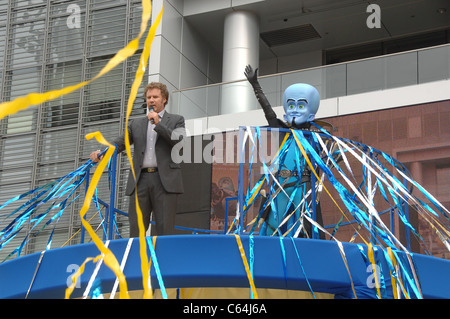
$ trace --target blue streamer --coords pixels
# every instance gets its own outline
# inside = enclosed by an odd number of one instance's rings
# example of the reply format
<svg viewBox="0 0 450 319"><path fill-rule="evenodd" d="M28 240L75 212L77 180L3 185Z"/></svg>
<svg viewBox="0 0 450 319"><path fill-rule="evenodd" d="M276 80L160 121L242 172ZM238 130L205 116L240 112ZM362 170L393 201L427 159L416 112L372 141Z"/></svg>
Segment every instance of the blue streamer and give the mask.
<svg viewBox="0 0 450 319"><path fill-rule="evenodd" d="M161 274L160 270L155 251L151 242L150 237L147 237L147 242L150 250L152 262L152 264L155 270L157 277L159 285L163 298L163 299L167 299L167 295L163 280Z"/></svg>
<svg viewBox="0 0 450 319"><path fill-rule="evenodd" d="M418 299L422 299L421 293L419 291L418 283L416 284L415 280L414 282L414 277L412 273L413 270L407 265L405 265L405 262L403 262L398 253L398 251L394 250L392 250L393 254L394 254L398 264L400 266L401 270L401 274L404 279L403 281L407 283L408 283L408 287L411 289L414 294ZM409 255L412 256L412 254Z"/></svg>
<svg viewBox="0 0 450 319"><path fill-rule="evenodd" d="M0 209L5 209L8 205L21 200L31 195L35 195L10 213L4 216L0 224L13 217L13 218L4 228L0 230L0 250L13 240L27 225L31 226L19 245L11 251L3 261L8 259L15 254L20 255L26 243L31 239L30 236L39 224L49 215L51 211L56 210L56 212L33 236L35 236L53 222L54 225L45 249L50 249L55 228L63 213L78 197L77 196L69 201L75 192L84 181L89 170L95 163L89 161L84 164L74 171L56 180L12 198L0 206ZM48 204L49 206L40 214L39 209Z"/></svg>
<svg viewBox="0 0 450 319"><path fill-rule="evenodd" d="M313 290L311 285L309 281L305 271L303 265L301 261L300 255L295 244L293 237L291 237L291 240L295 251L303 274L311 292L315 300L316 298L316 297Z"/></svg>
<svg viewBox="0 0 450 319"><path fill-rule="evenodd" d="M101 290L101 283L100 279L96 278L89 293L89 295L91 298L92 299L104 299L104 297Z"/></svg>
<svg viewBox="0 0 450 319"><path fill-rule="evenodd" d="M287 283L287 276L286 261L286 257L284 245L283 241L284 237L280 236L280 245L282 254L283 268L285 280L286 288L288 288Z"/></svg>
<svg viewBox="0 0 450 319"><path fill-rule="evenodd" d="M249 238L249 262L250 272L253 279L254 277L254 240L253 235L250 235ZM253 289L250 289L250 293L251 299L254 299Z"/></svg>
<svg viewBox="0 0 450 319"><path fill-rule="evenodd" d="M423 213L429 212L435 217L444 218L444 226L448 227L449 217L448 211L420 186L415 181L410 182L411 190L395 176L396 171L404 175L405 180L412 180L406 167L394 158L379 150L361 143L338 137L333 136L322 128L313 123L321 133L298 130L291 130L285 143L276 157L272 159L272 165L278 165L278 173L284 168L296 170L300 175L306 164L294 137L298 140L317 172L321 170L338 194L342 202L358 224L369 232L371 241L374 247L374 252L380 249L386 254L385 246L390 247L395 251L400 243L379 217L378 211L375 207L375 197L378 193L399 217L402 222L420 241L424 240L410 223L403 209L403 205L410 198L425 209ZM285 202L287 207L277 207L275 200L278 186L268 171L276 166L269 167L262 162L264 173L251 191L247 193L243 207L250 208L246 204L261 183L267 181L269 187L268 198L259 211L256 223L252 226L251 235L255 229L265 208L271 204L271 217L277 222L282 216L285 220L293 206L298 205L296 197L300 194L304 194L305 190L300 183L295 184L293 189L282 189L289 195ZM416 297L420 295L418 284L414 281L411 270L405 262L397 256L397 260L405 277L404 281L408 282L407 289L411 290ZM363 175L362 180L358 184L345 154L350 154L360 161ZM431 204L427 204L411 194L414 186L425 195ZM380 273L381 297L386 297L386 281L384 273ZM288 229L293 229L298 219L297 211L287 221ZM338 164L339 155L341 155L351 175L350 178ZM260 235L271 234L267 223L261 223ZM283 242L280 237L280 241L284 270L286 275L286 262ZM349 184L350 188L340 182L339 178L343 178L350 184L352 179L356 185ZM342 217L332 232L334 237L343 219ZM443 241L450 242L446 235L448 231L440 236ZM260 129L256 128L255 139L260 138ZM276 172L275 177L281 184L283 180ZM331 147L322 140L327 139L332 142ZM248 175L249 190L251 182L251 176L250 171ZM340 146L338 150L333 149L336 143ZM388 262L388 268L392 272L392 265ZM279 230L281 225L274 225ZM400 246L407 253L406 247ZM376 264L381 267L379 259ZM283 236L278 230L278 236ZM315 191L314 184L311 190ZM305 206L309 205L305 200ZM290 236L291 232L285 235Z"/></svg>

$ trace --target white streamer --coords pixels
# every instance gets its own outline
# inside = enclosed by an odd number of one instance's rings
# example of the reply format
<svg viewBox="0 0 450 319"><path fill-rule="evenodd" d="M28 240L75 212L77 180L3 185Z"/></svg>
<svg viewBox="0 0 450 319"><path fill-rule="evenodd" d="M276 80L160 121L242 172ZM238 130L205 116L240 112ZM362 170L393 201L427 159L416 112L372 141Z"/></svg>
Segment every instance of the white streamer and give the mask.
<svg viewBox="0 0 450 319"><path fill-rule="evenodd" d="M122 273L128 258L129 252L130 251L133 240L133 238L130 238L128 241L121 263L120 268L122 272ZM117 277L110 295L110 299L114 299L118 286L119 282Z"/></svg>
<svg viewBox="0 0 450 319"><path fill-rule="evenodd" d="M102 257L97 263L93 273L92 274L87 286L83 294L83 299L86 299L91 289L93 283L97 275L101 265L103 262L104 258L104 254L102 252ZM109 240L105 242L105 247L108 248L109 242L110 242Z"/></svg>

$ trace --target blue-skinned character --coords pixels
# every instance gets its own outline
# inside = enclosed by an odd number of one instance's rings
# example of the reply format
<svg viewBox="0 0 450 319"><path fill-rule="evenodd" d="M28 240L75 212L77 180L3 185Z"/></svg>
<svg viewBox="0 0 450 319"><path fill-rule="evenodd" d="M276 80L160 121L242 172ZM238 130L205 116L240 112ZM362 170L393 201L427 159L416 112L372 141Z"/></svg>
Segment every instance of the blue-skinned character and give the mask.
<svg viewBox="0 0 450 319"><path fill-rule="evenodd" d="M277 175L277 179L283 190L275 186L270 195L272 199L263 216L264 221L260 230L260 235L271 235L275 232L281 235L294 236L299 228L299 237L312 237L312 225L304 219L299 219L302 212L310 217L311 203L311 172L303 157L294 145L287 145L283 148L284 152L280 156L280 165ZM244 73L254 90L256 97L262 108L269 126L273 128L287 128L309 130L318 110L320 102L320 96L316 88L308 84L302 83L297 83L290 86L283 93L283 107L285 112L283 120L279 119L267 99L258 81L257 72L248 64ZM316 204L316 221L322 225L322 217L319 204ZM290 216L287 222L281 227L279 226L287 216ZM291 138L290 143L295 143ZM284 137L280 135L280 141Z"/></svg>
<svg viewBox="0 0 450 319"><path fill-rule="evenodd" d="M285 122L291 127L300 127L306 125L304 124L314 120L320 103L320 96L316 88L308 84L302 83L297 83L290 86L284 91L283 98L283 107L285 112L284 117Z"/></svg>

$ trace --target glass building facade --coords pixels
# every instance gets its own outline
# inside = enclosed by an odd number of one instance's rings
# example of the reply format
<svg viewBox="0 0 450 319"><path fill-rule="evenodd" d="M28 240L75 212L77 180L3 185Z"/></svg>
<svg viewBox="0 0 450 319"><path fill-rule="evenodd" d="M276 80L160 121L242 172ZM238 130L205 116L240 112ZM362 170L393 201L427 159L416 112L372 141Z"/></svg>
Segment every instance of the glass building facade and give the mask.
<svg viewBox="0 0 450 319"><path fill-rule="evenodd" d="M1 0L0 6L0 102L9 101L32 92L44 92L63 88L93 78L116 52L139 34L142 8L140 0L89 0L85 1L23 0ZM80 90L7 117L0 120L0 204L17 195L40 186L73 171L89 158L89 154L94 150L104 148L93 141L87 141L84 135L98 130L110 141L123 131L127 97L133 81L143 44L143 39L139 51L110 72ZM59 247L70 239L69 244L79 243L79 212L85 196L80 196L63 215L57 225L54 234L55 247ZM25 248L24 254L44 250L48 236L38 236L43 239L42 243L37 239L30 241ZM128 206L122 188L118 188L116 208L123 209ZM141 88L135 103L135 110L132 115L141 114L144 110L141 106L144 102ZM127 164L125 160L118 164L120 178ZM98 190L100 195L109 187L102 180ZM91 223L99 225L101 220L97 217ZM119 219L118 226L124 225ZM17 242L24 240L18 236Z"/></svg>

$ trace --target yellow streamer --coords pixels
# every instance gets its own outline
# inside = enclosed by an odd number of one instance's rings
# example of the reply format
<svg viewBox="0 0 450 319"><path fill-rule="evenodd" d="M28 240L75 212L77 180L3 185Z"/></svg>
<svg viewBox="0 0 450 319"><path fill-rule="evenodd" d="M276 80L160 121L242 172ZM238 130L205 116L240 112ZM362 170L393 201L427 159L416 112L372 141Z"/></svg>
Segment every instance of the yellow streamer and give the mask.
<svg viewBox="0 0 450 319"><path fill-rule="evenodd" d="M392 284L394 296L397 299L399 299L399 297L397 293L396 283L394 282L398 281L399 284L404 295L405 295L406 299L410 299L410 298L403 284L399 274L397 272L396 280L392 279L394 277L393 274L391 274ZM396 259L392 251L391 247L388 247L387 249L388 255L392 263L394 270L398 269L397 268L397 264Z"/></svg>
<svg viewBox="0 0 450 319"><path fill-rule="evenodd" d="M57 90L41 93L32 93L14 100L0 104L0 119L18 112L27 108L32 105L37 105L57 98L64 95L68 94L89 84L107 73L136 52L139 47L139 42L147 28L148 22L151 16L151 2L147 0L142 0L142 6L143 10L142 14L140 32L136 38L129 42L127 46L118 51L113 58L109 60L105 67L92 79L70 86ZM118 278L120 287L120 298L129 298L125 278L115 257L110 250L106 248L84 217L89 208L92 196L97 184L104 169L116 148L107 142L99 132L87 135L87 139L94 137L101 143L110 147L95 172L93 179L87 192L84 204L80 213L83 225L86 229L99 249L104 255L105 264L112 269ZM150 47L156 33L156 29L160 23L162 17L163 9L162 9L155 22L151 27L146 38L138 69L131 90L127 108L126 127L138 89L141 83L146 67L150 52ZM136 199L138 218L138 223L140 231L140 249L144 288L144 297L151 296L151 290L148 289L149 275L145 239L145 232L142 219L142 214L140 210L137 198ZM128 135L128 131L126 131L126 144L127 154L132 164ZM69 298L73 290L68 288L66 291L66 298ZM133 164L131 165L134 177Z"/></svg>
<svg viewBox="0 0 450 319"><path fill-rule="evenodd" d="M81 233L81 228L79 229L64 243L60 246L60 248L64 247L67 243L71 241L80 231ZM87 221L89 222L95 217L98 215L98 211Z"/></svg>
<svg viewBox="0 0 450 319"><path fill-rule="evenodd" d="M125 131L125 145L127 156L130 162L132 172L135 182L135 197L137 218L138 222L140 250L142 278L143 282L144 293L143 297L146 299L153 298L151 287L149 287L150 279L148 260L147 249L145 238L145 228L143 222L142 212L139 205L136 188L136 176L131 155L131 150L129 140L129 133L127 128ZM162 17L164 6L160 12L157 18L151 27L146 38L143 51L141 55L140 61L130 93L130 96L128 101L125 127L128 128L129 117L131 113L135 99L145 71L147 62L149 58L151 44L153 40L158 26ZM151 7L150 1L143 1L144 4Z"/></svg>
<svg viewBox="0 0 450 319"><path fill-rule="evenodd" d="M32 93L9 102L0 103L0 119L18 112L27 108L32 105L37 105L57 98L70 93L83 87L89 84L107 73L136 52L139 47L139 41L142 37L147 27L151 14L151 5L150 1L142 0L142 6L143 10L142 15L140 33L136 38L129 42L127 46L117 52L94 78L80 83L57 90L41 93ZM86 194L85 201L80 213L82 223L92 238L94 242L104 256L105 264L112 269L118 278L120 287L120 298L129 298L125 278L115 257L110 250L106 248L90 225L84 218L86 213L89 208L92 196L103 171L114 151L115 147L108 143L103 137L99 131L85 136L88 140L94 137L102 144L110 147L97 168L89 188ZM151 44L153 40L158 26L162 17L163 9L162 9L155 22L151 27L147 36L134 82L133 83L128 104L126 120L128 124L128 119L144 73L149 56ZM136 198L140 236L142 266L144 287L145 292L144 297L148 296L148 284L149 273L146 267L147 263L146 245L143 237L145 236L143 228L142 215ZM66 298L69 298L74 288L69 287L66 291ZM127 153L129 157L130 151L128 135L126 139ZM88 258L83 264L83 272L85 263L91 259Z"/></svg>
<svg viewBox="0 0 450 319"><path fill-rule="evenodd" d="M306 152L295 134L291 128L291 133L292 133L297 144L301 152L312 171L315 175L317 179L321 184L323 188L327 193L338 208L342 214L346 217L344 213L332 196L319 177L316 172L306 153ZM356 292L354 286L353 280L352 280L350 271L345 256L343 255L343 251L339 250L340 252L342 257L348 273L351 281L352 290L355 297L356 299L357 297ZM361 239L363 240L366 245L368 245L368 244L360 234Z"/></svg>
<svg viewBox="0 0 450 319"><path fill-rule="evenodd" d="M72 282L70 286L66 289L65 295L65 299L69 299L76 285L76 283L79 277L83 274L85 266L86 263L93 260L94 264L95 263L101 258L101 255L99 255L95 258L93 258L91 257L87 258L79 268L74 274L72 277Z"/></svg>
<svg viewBox="0 0 450 319"><path fill-rule="evenodd" d="M249 205L250 207L262 187L264 183L261 183L257 189L254 192L246 205L246 206L243 207L243 211L245 211ZM273 158L276 158L280 152L288 138L288 136L290 135L286 134L277 152ZM234 226L236 224L237 220L234 220L232 224L230 225L228 230L227 233L228 234ZM257 215L248 225L250 225L254 223L258 217Z"/></svg>
<svg viewBox="0 0 450 319"><path fill-rule="evenodd" d="M380 284L380 279L378 276L377 268L376 265L374 255L373 245L370 243L368 246L368 253L369 261L370 261L372 265L372 269L374 276L375 280L375 284L377 291L378 298L381 299Z"/></svg>
<svg viewBox="0 0 450 319"><path fill-rule="evenodd" d="M252 205L253 202L256 197L259 193L259 192L262 187L264 183L261 183L257 189L254 192L250 198L246 206L245 205L243 209L244 211L248 208L246 207ZM275 155L274 158L276 158L283 147L288 138L288 134L286 134L283 141L282 142L279 148L279 149Z"/></svg>
<svg viewBox="0 0 450 319"><path fill-rule="evenodd" d="M148 268L149 274L148 278L149 294L149 298L152 299L153 299L153 295L151 283L150 273L152 261L152 260L151 256L150 259L148 263ZM156 247L156 240L157 236L153 236L155 237L152 237L152 243L154 250Z"/></svg>
<svg viewBox="0 0 450 319"><path fill-rule="evenodd" d="M329 196L341 213L344 217L348 220L347 216L345 214L338 204L332 196L317 174L304 149L297 137L294 133L292 129L291 130L291 131L297 144L298 145L301 152L312 171L316 177L317 180L319 181L323 188ZM357 230L355 230L364 242L368 246L368 242L361 236Z"/></svg>
<svg viewBox="0 0 450 319"><path fill-rule="evenodd" d="M398 299L397 288L396 281L394 277L394 275L391 271L391 280L393 293L394 299ZM394 270L397 268L396 261L393 255L391 247L388 247L387 250L388 255L391 261L392 266Z"/></svg>
<svg viewBox="0 0 450 319"><path fill-rule="evenodd" d="M103 172L115 150L115 147L106 141L99 131L85 135L87 140L94 138L103 145L108 146L108 149L102 161L98 165L94 173L92 180L86 193L84 202L80 212L82 224L85 228L98 248L103 254L105 263L115 274L119 280L120 294L120 298L129 298L126 280L121 270L118 262L113 253L107 248L96 234L91 225L86 221L85 216L90 206L91 201L98 183ZM66 290L66 298L70 297L71 291Z"/></svg>
<svg viewBox="0 0 450 319"><path fill-rule="evenodd" d="M241 256L244 266L246 272L252 291L253 295L255 299L258 299L257 291L256 290L252 276L250 270L249 266L242 243L240 237L236 234L234 234L235 237L238 245Z"/></svg>
<svg viewBox="0 0 450 319"><path fill-rule="evenodd" d="M63 95L65 95L77 90L89 84L107 73L136 52L139 47L139 41L145 31L149 19L151 14L150 5L150 1L142 1L143 10L140 33L138 37L130 41L128 45L117 52L94 78L77 84L60 89L41 93L30 93L25 96L19 97L12 101L6 102L0 104L0 119L6 116L14 114L27 108L32 105L37 105L57 98Z"/></svg>

